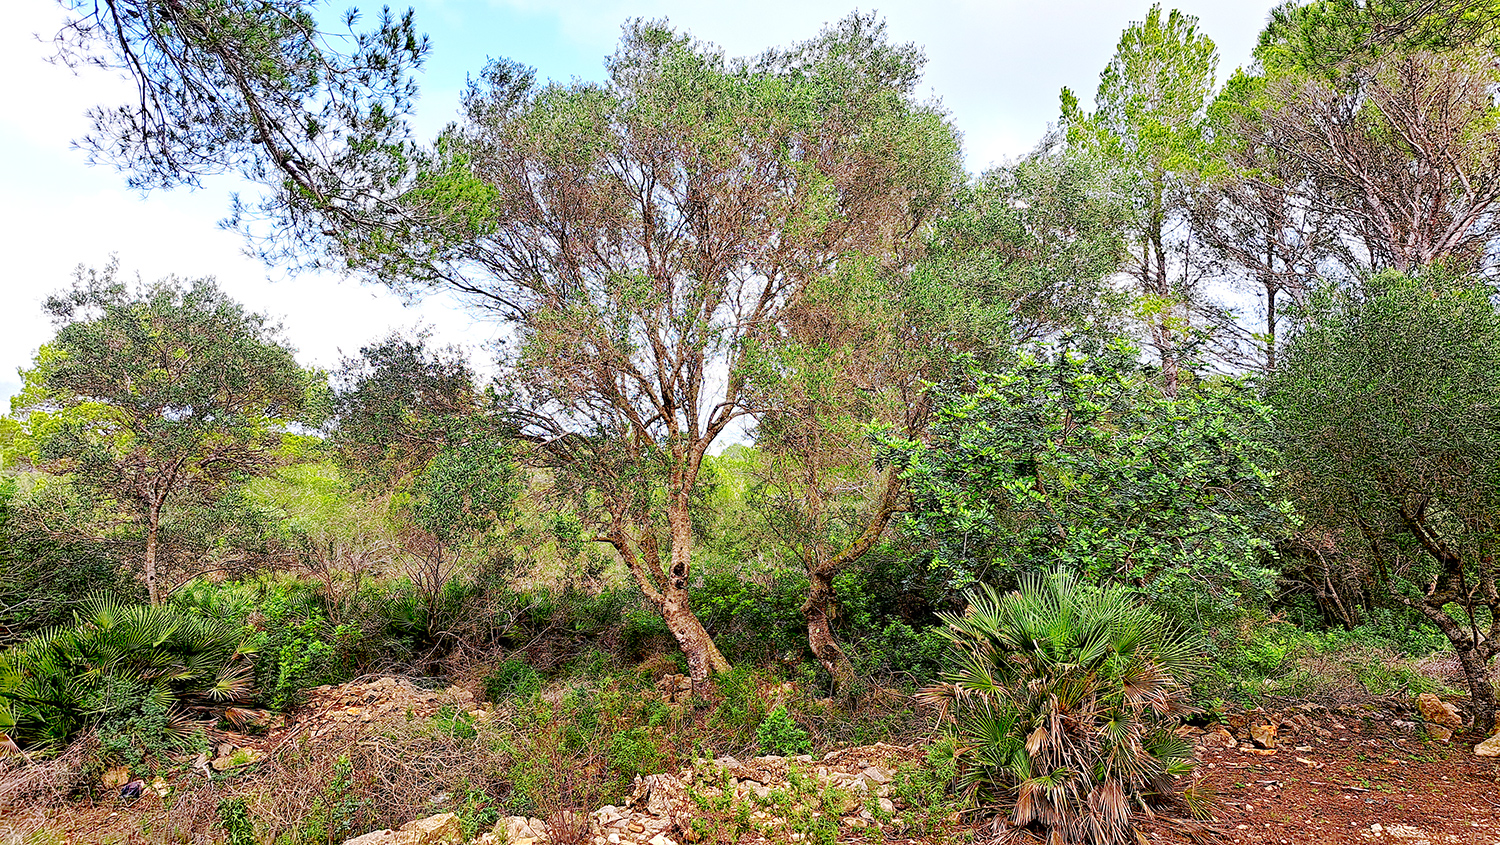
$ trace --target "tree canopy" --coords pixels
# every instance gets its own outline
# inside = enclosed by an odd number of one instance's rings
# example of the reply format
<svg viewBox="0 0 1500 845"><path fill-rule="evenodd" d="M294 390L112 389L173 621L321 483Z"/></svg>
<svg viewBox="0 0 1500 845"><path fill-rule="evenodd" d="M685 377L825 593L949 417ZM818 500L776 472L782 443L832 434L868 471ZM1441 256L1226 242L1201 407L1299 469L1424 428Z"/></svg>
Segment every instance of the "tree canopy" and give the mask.
<svg viewBox="0 0 1500 845"><path fill-rule="evenodd" d="M1365 577L1376 580L1395 602L1418 610L1450 638L1468 676L1477 724L1488 726L1494 719L1494 697L1486 666L1500 648L1500 600L1494 554L1500 535L1500 475L1500 322L1490 285L1437 269L1414 278L1389 271L1357 287L1324 294L1314 304L1312 317L1291 342L1288 359L1271 386L1280 459L1288 486L1304 518L1368 561Z"/></svg>
<svg viewBox="0 0 1500 845"><path fill-rule="evenodd" d="M315 379L298 365L273 324L263 316L248 312L209 280L166 280L132 289L118 279L115 265L98 272L80 272L74 286L50 298L45 305L58 328L54 339L39 350L32 368L23 372L24 387L12 404L12 414L23 421L36 464L49 472L70 475L76 484L114 502L142 533L141 565L152 602L163 597L163 585L157 569L160 528L170 506L191 503L207 508L232 481L266 471L273 463L283 439L298 423L316 422L305 414L317 409Z"/></svg>

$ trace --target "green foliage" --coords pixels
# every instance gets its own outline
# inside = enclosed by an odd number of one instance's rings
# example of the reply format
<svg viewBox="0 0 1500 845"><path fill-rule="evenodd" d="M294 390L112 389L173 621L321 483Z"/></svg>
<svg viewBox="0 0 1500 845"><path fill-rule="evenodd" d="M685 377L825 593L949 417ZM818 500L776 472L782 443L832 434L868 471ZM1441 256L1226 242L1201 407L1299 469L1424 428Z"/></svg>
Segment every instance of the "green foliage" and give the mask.
<svg viewBox="0 0 1500 845"><path fill-rule="evenodd" d="M1408 0L1313 0L1309 2L1287 2L1275 7L1252 55L1270 75L1308 74L1332 79L1356 71L1391 53L1424 51L1444 52L1482 47L1492 50L1497 47L1495 21L1500 18L1500 8L1490 1L1413 3Z"/></svg>
<svg viewBox="0 0 1500 845"><path fill-rule="evenodd" d="M30 477L25 490L16 478L0 477L0 573L0 646L48 628L65 623L92 593L107 592L133 597L138 587L132 573L120 561L118 548L106 537L99 537L99 526L106 521L97 504L62 480Z"/></svg>
<svg viewBox="0 0 1500 845"><path fill-rule="evenodd" d="M159 763L167 763L169 753L196 747L200 750L207 745L200 734L189 734L182 726L182 715L168 698L152 695L148 687L116 678L104 683L79 705L84 709L101 713L95 731L100 747L101 760L110 764L124 766L140 776L148 773Z"/></svg>
<svg viewBox="0 0 1500 845"><path fill-rule="evenodd" d="M1213 41L1198 29L1198 18L1175 9L1165 14L1159 4L1153 4L1142 21L1132 22L1122 34L1113 57L1100 76L1093 113L1084 113L1074 92L1063 88L1060 126L1071 149L1102 162L1113 171L1113 190L1119 195L1127 254L1119 269L1132 278L1137 316L1146 324L1169 383L1193 322L1195 299L1191 278L1192 238L1183 236L1191 209L1193 177L1204 167L1205 131L1209 103L1213 100L1218 56Z"/></svg>
<svg viewBox="0 0 1500 845"><path fill-rule="evenodd" d="M1258 707L1268 696L1280 700L1301 697L1342 699L1361 695L1410 697L1422 692L1448 692L1446 684L1419 671L1413 658L1448 652L1448 642L1429 625L1426 633L1395 630L1388 622L1389 614L1380 615L1386 622L1349 629L1336 628L1325 631L1306 630L1285 621L1252 614L1215 632L1210 641L1212 659L1195 680L1192 689L1199 702L1231 702L1242 708ZM1408 645L1420 648L1415 652L1403 651Z"/></svg>
<svg viewBox="0 0 1500 845"><path fill-rule="evenodd" d="M36 445L38 466L48 472L70 475L73 483L122 509L138 531L145 578L153 602L159 599L158 557L164 520L224 522L214 516L226 491L247 477L266 471L276 456L288 425L311 422L303 413L321 380L302 370L266 316L249 313L208 279L186 283L172 278L132 291L116 280L117 268L113 263L101 273L80 273L73 288L49 298L46 305L58 326L56 337L40 350L12 407Z"/></svg>
<svg viewBox="0 0 1500 845"><path fill-rule="evenodd" d="M788 756L807 753L811 747L808 734L789 714L785 706L778 706L770 711L756 729L756 740L763 752L783 756Z"/></svg>
<svg viewBox="0 0 1500 845"><path fill-rule="evenodd" d="M130 185L140 190L198 185L202 178L231 172L261 183L269 191L257 213L235 201L231 219L240 224L270 216L275 230L299 245L360 215L382 209L378 187L404 181L408 159L406 123L417 92L414 76L425 58L429 41L417 32L411 10L398 19L385 9L370 29L356 30L359 13L353 9L330 20L310 0L233 0L164 4L146 0L124 0L103 8L74 0L59 0L69 14L56 39L64 62L112 68L132 80L127 103L97 107L91 133L78 140L94 161L111 163L126 174ZM280 251L262 243L263 249L282 259L307 259L305 253L282 241Z"/></svg>
<svg viewBox="0 0 1500 845"><path fill-rule="evenodd" d="M1437 268L1415 278L1385 272L1350 288L1325 292L1311 303L1304 328L1293 338L1284 364L1270 386L1285 486L1311 528L1334 540L1357 563L1359 580L1379 586L1394 603L1415 610L1444 631L1459 658L1486 664L1496 652L1496 635L1500 633L1500 598L1471 586L1488 583L1497 576L1494 549L1500 538L1500 319L1489 283ZM1470 691L1480 715L1493 708L1488 681L1481 681Z"/></svg>
<svg viewBox="0 0 1500 845"><path fill-rule="evenodd" d="M914 274L909 332L947 332L959 349L983 350L1101 323L1117 322L1125 304L1106 282L1119 268L1126 248L1121 234L1127 215L1111 164L1090 151L1063 148L1046 142L1037 150L1015 163L992 169L963 187L953 199L951 210L935 221L928 252ZM928 343L905 354L930 354L946 344Z"/></svg>
<svg viewBox="0 0 1500 845"><path fill-rule="evenodd" d="M955 587L1056 566L1099 580L1131 585L1178 617L1201 625L1230 611L1247 595L1266 594L1272 582L1264 560L1286 523L1288 506L1276 499L1268 466L1273 456L1260 438L1267 411L1245 382L1215 378L1183 384L1175 396L1163 391L1134 348L1121 340L1102 345L1083 338L1055 349L1035 346L1010 367L994 371L972 368L965 378L935 388L936 420L925 443L886 435L882 446L910 482L914 501L913 528L937 547L934 563Z"/></svg>
<svg viewBox="0 0 1500 845"><path fill-rule="evenodd" d="M219 802L218 809L220 824L224 830L226 845L257 845L253 822L244 797L224 798Z"/></svg>
<svg viewBox="0 0 1500 845"><path fill-rule="evenodd" d="M615 776L615 791L625 793L636 777L661 771L665 761L659 741L649 728L637 726L615 731L610 738L606 754L607 763Z"/></svg>
<svg viewBox="0 0 1500 845"><path fill-rule="evenodd" d="M354 632L345 626L329 626L323 615L314 607L299 602L287 595L274 593L266 595L260 610L265 620L255 640L259 655L256 665L256 675L263 701L272 709L283 710L295 703L303 690L339 680L339 643L348 639Z"/></svg>
<svg viewBox="0 0 1500 845"><path fill-rule="evenodd" d="M725 728L749 739L765 716L765 703L760 693L757 676L753 668L742 664L715 679L719 700L711 713L710 720L713 725Z"/></svg>
<svg viewBox="0 0 1500 845"><path fill-rule="evenodd" d="M806 622L800 607L806 596L808 580L802 571L787 569L759 570L752 561L736 568L705 568L700 584L692 590L691 605L710 630L714 631L733 663L742 660L762 660L790 654L801 656L806 650Z"/></svg>
<svg viewBox="0 0 1500 845"><path fill-rule="evenodd" d="M442 732L458 740L472 740L477 738L478 734L473 717L467 712L455 707L446 705L438 710L432 718L434 722Z"/></svg>
<svg viewBox="0 0 1500 845"><path fill-rule="evenodd" d="M21 745L44 751L59 749L80 730L107 723L122 745L153 742L173 718L174 706L187 701L225 702L241 700L251 694L250 667L243 658L255 648L234 624L198 617L170 607L127 605L103 596L89 600L73 626L51 629L0 654L0 729Z"/></svg>
<svg viewBox="0 0 1500 845"><path fill-rule="evenodd" d="M934 738L920 765L906 765L899 768L892 786L894 795L906 806L900 817L913 836L920 836L940 828L949 821L952 815L969 809L966 797L955 788L959 778L960 755L957 740L952 736Z"/></svg>
<svg viewBox="0 0 1500 845"><path fill-rule="evenodd" d="M951 705L960 742L964 784L985 802L1004 811L1008 825L1061 841L1129 845L1134 842L1132 811L1144 805L1164 806L1178 789L1173 779L1192 770L1193 746L1172 732L1188 708L1186 683L1202 665L1202 647L1120 587L1089 588L1065 572L1023 576L1018 591L1002 595L987 585L972 595L965 613L943 615L954 650L953 666L927 695Z"/></svg>
<svg viewBox="0 0 1500 845"><path fill-rule="evenodd" d="M542 677L534 668L524 661L513 659L508 659L500 663L492 672L485 676L482 682L488 700L497 703L511 697L527 698L539 692L542 686Z"/></svg>

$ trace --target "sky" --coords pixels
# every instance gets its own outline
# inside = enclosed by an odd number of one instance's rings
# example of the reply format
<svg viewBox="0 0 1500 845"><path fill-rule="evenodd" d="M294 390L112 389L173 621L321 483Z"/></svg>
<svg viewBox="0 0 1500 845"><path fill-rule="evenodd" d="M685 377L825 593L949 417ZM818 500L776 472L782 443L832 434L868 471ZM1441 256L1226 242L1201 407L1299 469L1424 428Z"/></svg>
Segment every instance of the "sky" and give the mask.
<svg viewBox="0 0 1500 845"><path fill-rule="evenodd" d="M303 365L328 368L391 331L427 326L436 342L465 345L481 366L500 330L442 295L409 306L382 288L326 274L288 274L243 255L241 236L218 227L236 190L253 198L256 188L225 176L201 187L140 195L114 169L90 165L70 141L86 132L88 107L125 103L131 92L125 80L95 69L76 73L46 61L63 14L57 0L9 0L0 37L0 186L0 413L20 386L18 372L54 330L39 308L46 295L69 284L76 266L100 267L117 255L123 272L150 281L169 275L191 278L209 276L251 309L277 317ZM1059 89L1068 85L1088 103L1124 27L1145 15L1149 3L1102 0L906 0L861 7L885 17L892 40L917 42L927 52L924 95L940 99L964 137L966 165L974 173L1028 152L1057 117ZM602 79L604 57L613 51L623 22L633 17L660 19L739 56L806 39L856 8L843 2L788 0L736 3L695 0L423 0L413 3L418 28L433 41L414 122L419 138L430 137L457 114L459 91L490 57L509 58L534 67L540 79ZM1182 0L1181 9L1196 16L1220 50L1219 80L1246 62L1272 5L1268 0ZM374 13L380 4L333 1L328 12L355 5Z"/></svg>

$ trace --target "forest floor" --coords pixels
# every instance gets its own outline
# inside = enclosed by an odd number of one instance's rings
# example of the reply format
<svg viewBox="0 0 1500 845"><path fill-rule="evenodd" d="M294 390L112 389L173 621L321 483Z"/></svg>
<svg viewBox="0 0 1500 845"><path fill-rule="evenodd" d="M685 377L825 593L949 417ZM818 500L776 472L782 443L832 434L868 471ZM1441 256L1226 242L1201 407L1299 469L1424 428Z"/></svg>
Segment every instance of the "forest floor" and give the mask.
<svg viewBox="0 0 1500 845"><path fill-rule="evenodd" d="M1223 807L1217 817L1225 830L1225 842L1285 845L1336 845L1374 843L1500 845L1500 759L1474 756L1474 737L1460 735L1446 745L1377 721L1351 721L1347 730L1301 744L1283 743L1272 754L1243 744L1235 748L1199 746L1202 776L1218 791Z"/></svg>
<svg viewBox="0 0 1500 845"><path fill-rule="evenodd" d="M1315 705L1287 703L1285 710L1242 714L1234 731L1242 740L1228 744L1230 734L1215 726L1197 730L1199 775L1219 796L1218 826L1225 844L1336 845L1375 843L1398 845L1500 845L1500 759L1474 756L1474 736L1461 735L1444 744L1428 737L1401 701L1388 699L1382 704L1307 710ZM214 822L217 789L187 770L172 788L195 800L164 802L149 792L133 803L116 798L28 808L0 806L0 845L40 842L135 845L163 841L216 841L220 835ZM317 758L333 747L349 748L368 719L390 711L433 711L452 694L399 689L386 680L369 685L331 688L298 721ZM937 844L966 840L964 826L955 819L915 838L891 828L839 826L838 842ZM1257 715L1282 727L1274 748L1264 749L1244 740ZM1145 824L1145 844L1184 845L1189 841L1177 826L1165 823ZM873 746L916 759L921 747ZM285 736L266 736L255 743L270 752ZM184 826L176 836L167 835L168 818ZM829 753L821 762L848 755L860 748ZM465 693L453 702L472 706Z"/></svg>

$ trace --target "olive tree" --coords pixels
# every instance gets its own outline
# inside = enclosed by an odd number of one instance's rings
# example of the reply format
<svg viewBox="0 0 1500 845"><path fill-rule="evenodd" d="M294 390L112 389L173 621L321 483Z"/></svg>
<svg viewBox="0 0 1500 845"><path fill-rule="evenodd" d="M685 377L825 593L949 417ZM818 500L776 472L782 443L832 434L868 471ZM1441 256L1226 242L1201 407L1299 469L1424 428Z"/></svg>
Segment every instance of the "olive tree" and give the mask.
<svg viewBox="0 0 1500 845"><path fill-rule="evenodd" d="M1500 543L1500 353L1500 321L1489 286L1473 278L1431 270L1416 278L1387 271L1349 289L1326 293L1315 300L1307 322L1295 335L1270 389L1283 480L1303 517L1368 563L1363 577L1393 602L1421 613L1450 639L1468 680L1475 729L1487 734L1495 719L1495 695L1487 667L1500 648L1500 590L1495 555Z"/></svg>
<svg viewBox="0 0 1500 845"><path fill-rule="evenodd" d="M263 315L248 312L207 278L189 282L171 279L133 289L118 281L112 264L101 273L80 272L75 286L48 299L45 305L58 329L53 340L39 349L32 368L23 372L24 387L12 404L12 414L24 422L41 470L71 476L75 485L114 502L141 536L140 561L151 602L158 603L164 594L159 564L163 519L174 505L210 508L230 487L273 466L289 426L301 421L318 382L297 364L275 325Z"/></svg>

